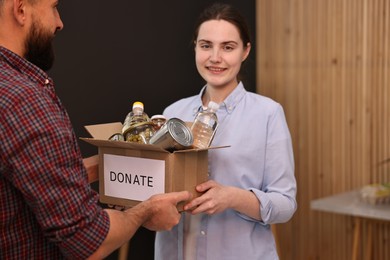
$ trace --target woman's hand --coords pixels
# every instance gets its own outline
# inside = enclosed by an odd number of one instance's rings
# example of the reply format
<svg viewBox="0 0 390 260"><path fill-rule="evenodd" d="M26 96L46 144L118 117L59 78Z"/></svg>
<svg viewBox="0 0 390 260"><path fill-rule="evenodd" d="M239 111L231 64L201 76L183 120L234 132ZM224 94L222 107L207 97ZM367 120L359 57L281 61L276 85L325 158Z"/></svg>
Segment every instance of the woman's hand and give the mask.
<svg viewBox="0 0 390 260"><path fill-rule="evenodd" d="M192 214L196 214L204 212L211 215L214 214L219 213L225 210L230 207L231 196L234 196L233 191L230 186L223 186L212 180L203 183L196 186L197 191L204 194L194 199L185 205L184 209Z"/></svg>
<svg viewBox="0 0 390 260"><path fill-rule="evenodd" d="M184 210L192 214L205 213L211 215L219 213L229 208L230 208L257 220L261 220L260 211L260 203L258 199L252 191L246 190L231 186L224 186L212 180L210 180L196 186L197 191L204 194L192 200L184 206Z"/></svg>

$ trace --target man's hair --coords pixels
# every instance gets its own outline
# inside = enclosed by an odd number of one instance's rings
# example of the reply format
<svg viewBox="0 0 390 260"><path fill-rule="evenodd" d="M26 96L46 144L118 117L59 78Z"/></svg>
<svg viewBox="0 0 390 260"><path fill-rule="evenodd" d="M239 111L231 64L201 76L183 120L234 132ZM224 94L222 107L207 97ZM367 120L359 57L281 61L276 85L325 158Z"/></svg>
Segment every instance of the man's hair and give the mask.
<svg viewBox="0 0 390 260"><path fill-rule="evenodd" d="M0 18L2 14L3 4L4 6L4 0L0 0Z"/></svg>
<svg viewBox="0 0 390 260"><path fill-rule="evenodd" d="M5 0L0 0L0 15L1 17L3 7L5 2ZM33 5L37 3L39 0L27 0L29 3Z"/></svg>
<svg viewBox="0 0 390 260"><path fill-rule="evenodd" d="M27 0L30 4L34 4L40 0ZM1 8L5 1L6 0L0 0L0 10L1 12Z"/></svg>
<svg viewBox="0 0 390 260"><path fill-rule="evenodd" d="M27 0L27 2L28 2L32 5L36 4L39 0ZM0 1L1 1L2 0L0 0Z"/></svg>

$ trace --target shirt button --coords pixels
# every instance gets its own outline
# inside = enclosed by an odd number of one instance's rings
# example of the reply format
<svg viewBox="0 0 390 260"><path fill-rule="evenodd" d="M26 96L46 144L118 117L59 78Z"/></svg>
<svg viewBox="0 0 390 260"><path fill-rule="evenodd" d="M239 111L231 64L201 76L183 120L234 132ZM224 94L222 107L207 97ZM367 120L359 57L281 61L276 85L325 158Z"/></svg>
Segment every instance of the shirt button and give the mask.
<svg viewBox="0 0 390 260"><path fill-rule="evenodd" d="M205 235L207 233L205 231L201 231L201 235Z"/></svg>
<svg viewBox="0 0 390 260"><path fill-rule="evenodd" d="M45 85L48 85L49 83L49 79L46 79L45 81Z"/></svg>

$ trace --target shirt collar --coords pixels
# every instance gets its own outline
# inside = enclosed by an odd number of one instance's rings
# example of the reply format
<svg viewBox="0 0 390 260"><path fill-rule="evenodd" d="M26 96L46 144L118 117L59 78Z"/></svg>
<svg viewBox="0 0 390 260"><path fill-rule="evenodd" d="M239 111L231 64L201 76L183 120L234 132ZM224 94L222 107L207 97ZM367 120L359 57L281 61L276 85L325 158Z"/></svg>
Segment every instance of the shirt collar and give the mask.
<svg viewBox="0 0 390 260"><path fill-rule="evenodd" d="M246 91L242 82L240 81L236 88L229 95L221 104L220 102L220 109L225 109L228 114L232 113L237 105L242 99L245 95ZM197 100L194 107L193 108L193 114L195 117L196 113L197 113L203 109L202 106L202 98L203 94L206 89L207 85L205 85L201 90L197 97Z"/></svg>
<svg viewBox="0 0 390 260"><path fill-rule="evenodd" d="M14 68L19 71L23 74L25 75L33 81L38 83L41 85L47 85L52 82L52 81L46 73L38 67L15 53L1 46L0 47L0 57Z"/></svg>

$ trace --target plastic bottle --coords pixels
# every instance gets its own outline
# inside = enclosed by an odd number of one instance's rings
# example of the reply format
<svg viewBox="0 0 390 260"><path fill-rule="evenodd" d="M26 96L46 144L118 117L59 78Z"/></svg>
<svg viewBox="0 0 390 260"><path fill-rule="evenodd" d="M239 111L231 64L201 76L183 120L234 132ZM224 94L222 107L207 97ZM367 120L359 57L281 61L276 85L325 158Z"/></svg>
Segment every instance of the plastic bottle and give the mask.
<svg viewBox="0 0 390 260"><path fill-rule="evenodd" d="M144 112L144 104L141 102L137 101L133 103L132 109L127 115L124 121L122 132L123 133L131 126L137 123L146 122L147 122L150 120L148 115Z"/></svg>
<svg viewBox="0 0 390 260"><path fill-rule="evenodd" d="M216 113L220 105L212 101L210 101L206 110L201 111L197 114L193 123L191 129L193 136L194 141L193 144L194 147L199 149L208 148L210 145L213 139L218 126L218 119Z"/></svg>
<svg viewBox="0 0 390 260"><path fill-rule="evenodd" d="M129 112L125 119L123 126L122 131L125 141L144 143L148 143L149 140L155 131L153 127L153 123L151 122L149 117L144 111L144 106L142 102L137 101L133 103L132 111Z"/></svg>

